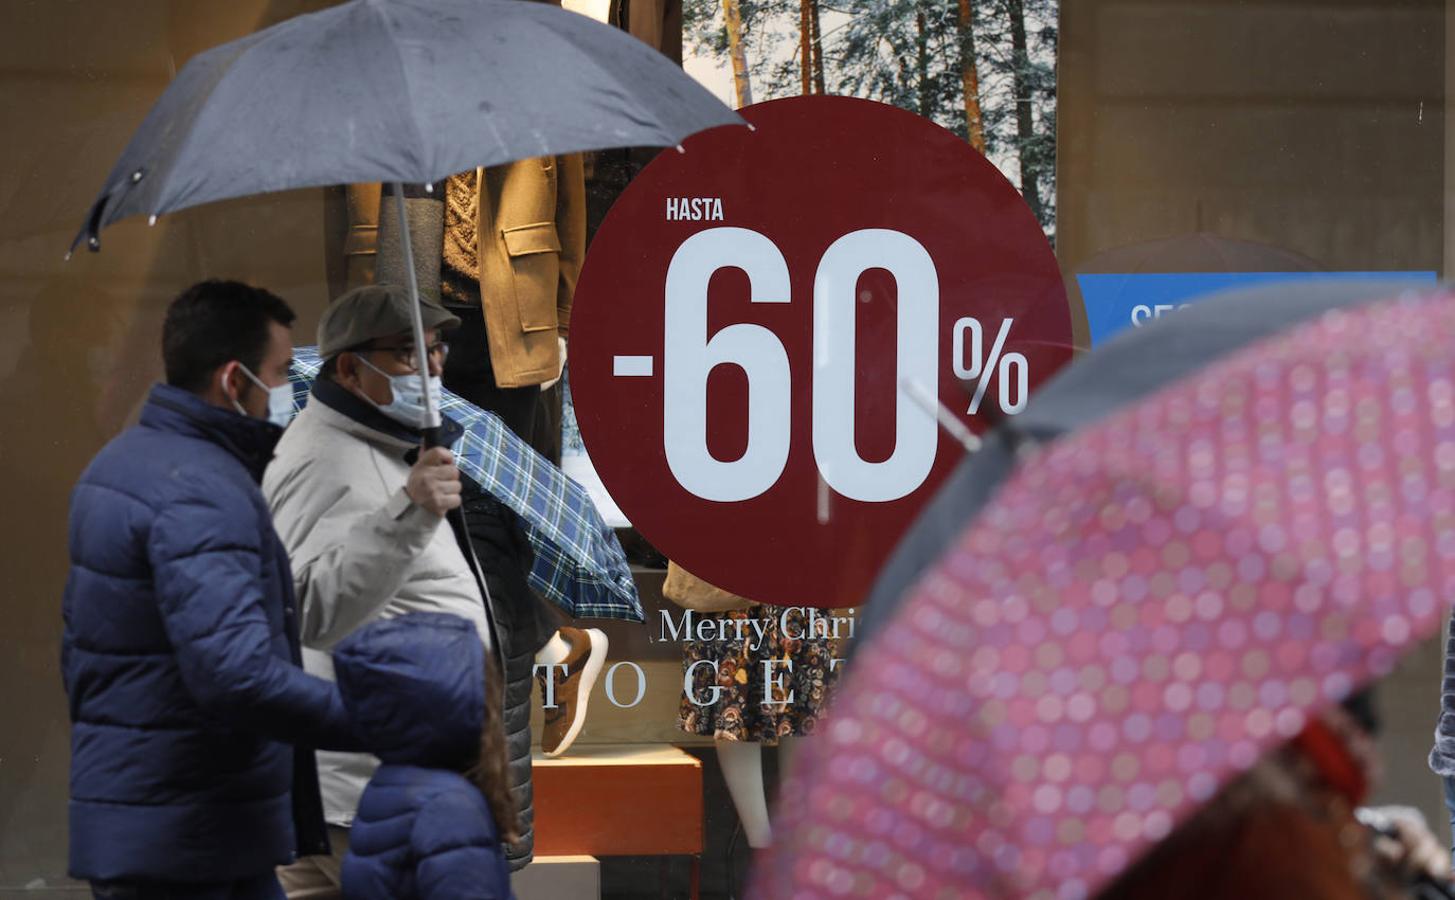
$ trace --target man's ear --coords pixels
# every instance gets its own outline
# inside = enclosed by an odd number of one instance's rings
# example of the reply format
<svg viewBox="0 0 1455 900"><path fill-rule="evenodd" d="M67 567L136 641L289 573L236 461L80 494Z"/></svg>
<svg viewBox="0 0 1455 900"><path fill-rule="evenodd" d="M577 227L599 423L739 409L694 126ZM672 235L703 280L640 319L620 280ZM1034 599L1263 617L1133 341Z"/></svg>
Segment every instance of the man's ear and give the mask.
<svg viewBox="0 0 1455 900"><path fill-rule="evenodd" d="M336 357L335 364L335 374L338 381L343 384L353 383L356 379L357 369L357 361L353 353L343 352Z"/></svg>
<svg viewBox="0 0 1455 900"><path fill-rule="evenodd" d="M224 399L240 401L243 393L243 386L237 383L238 377L241 376L240 366L237 361L229 361L218 368L214 377L214 383Z"/></svg>

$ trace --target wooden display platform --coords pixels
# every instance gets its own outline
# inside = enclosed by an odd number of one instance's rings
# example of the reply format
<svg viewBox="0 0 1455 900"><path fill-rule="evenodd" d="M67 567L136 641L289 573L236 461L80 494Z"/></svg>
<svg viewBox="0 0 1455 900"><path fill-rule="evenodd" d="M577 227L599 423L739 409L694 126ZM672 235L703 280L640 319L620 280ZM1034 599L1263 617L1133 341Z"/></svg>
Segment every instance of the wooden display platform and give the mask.
<svg viewBox="0 0 1455 900"><path fill-rule="evenodd" d="M600 900L601 890L599 863L595 858L588 856L536 856L531 864L511 875L511 889L518 900Z"/></svg>
<svg viewBox="0 0 1455 900"><path fill-rule="evenodd" d="M610 744L584 745L577 743L563 758L546 759L537 748L533 756L535 853L544 856L659 856L686 855L692 857L691 897L698 897L703 836L702 766L699 760L671 744Z"/></svg>

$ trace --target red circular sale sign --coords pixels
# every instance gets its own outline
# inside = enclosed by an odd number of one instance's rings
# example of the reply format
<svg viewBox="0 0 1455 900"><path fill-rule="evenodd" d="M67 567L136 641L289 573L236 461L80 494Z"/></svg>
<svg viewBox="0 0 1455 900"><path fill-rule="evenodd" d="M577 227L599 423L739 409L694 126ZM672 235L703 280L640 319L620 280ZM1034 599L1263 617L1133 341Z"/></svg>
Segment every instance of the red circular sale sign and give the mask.
<svg viewBox="0 0 1455 900"><path fill-rule="evenodd" d="M757 602L824 607L857 605L915 515L967 450L935 421L935 402L974 430L1023 409L1029 392L1071 357L1072 325L1063 282L1042 228L1013 186L987 160L950 132L909 112L865 100L818 96L768 102L741 111L754 128L716 128L658 156L620 197L594 238L575 296L569 353L574 404L586 450L608 491L643 537L694 575Z"/></svg>

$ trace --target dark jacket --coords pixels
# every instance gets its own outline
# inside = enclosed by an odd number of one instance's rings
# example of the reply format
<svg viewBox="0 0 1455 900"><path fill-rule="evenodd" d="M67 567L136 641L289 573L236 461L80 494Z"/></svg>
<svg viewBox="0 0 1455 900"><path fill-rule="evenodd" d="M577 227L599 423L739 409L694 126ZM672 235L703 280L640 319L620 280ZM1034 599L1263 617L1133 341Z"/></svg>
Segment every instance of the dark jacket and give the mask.
<svg viewBox="0 0 1455 900"><path fill-rule="evenodd" d="M212 406L186 391L160 384L152 390L138 425L109 442L86 469L72 495L69 537L71 567L65 591L62 671L73 725L70 791L70 874L84 879L231 880L255 876L302 853L328 852L311 746L358 746L335 687L300 670L297 621L288 562L257 484L281 431L273 425Z"/></svg>
<svg viewBox="0 0 1455 900"><path fill-rule="evenodd" d="M1434 735L1434 743L1428 758L1430 769L1442 777L1455 776L1455 618L1451 619L1446 631L1441 698L1441 707Z"/></svg>
<svg viewBox="0 0 1455 900"><path fill-rule="evenodd" d="M485 652L471 622L444 613L414 613L369 624L342 641L334 651L335 672L343 698L365 737L383 761L366 788L353 823L342 873L344 895L354 900L487 900L511 897L509 874L495 821L481 792L460 773L478 758L485 703Z"/></svg>
<svg viewBox="0 0 1455 900"><path fill-rule="evenodd" d="M467 478L464 482L463 510L469 537L493 602L504 672L504 697L503 714L510 785L517 808L521 838L507 848L507 856L512 872L525 867L533 858L533 809L531 704L534 679L534 656L558 627L544 611L544 602L535 596L528 585L527 574L534 558L515 514Z"/></svg>

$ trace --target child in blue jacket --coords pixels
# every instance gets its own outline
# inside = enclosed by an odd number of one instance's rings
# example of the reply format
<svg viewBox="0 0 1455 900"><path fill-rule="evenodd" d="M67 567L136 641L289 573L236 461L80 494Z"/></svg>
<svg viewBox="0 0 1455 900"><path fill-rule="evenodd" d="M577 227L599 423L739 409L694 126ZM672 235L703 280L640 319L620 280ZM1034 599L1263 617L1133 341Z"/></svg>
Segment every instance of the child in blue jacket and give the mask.
<svg viewBox="0 0 1455 900"><path fill-rule="evenodd" d="M504 900L512 896L503 845L516 838L516 812L507 786L498 679L488 685L486 654L472 623L455 616L437 613L416 613L367 625L336 646L333 657L340 694L361 735L365 734L383 762L366 788L350 831L349 848L342 865L342 893L351 900Z"/></svg>

